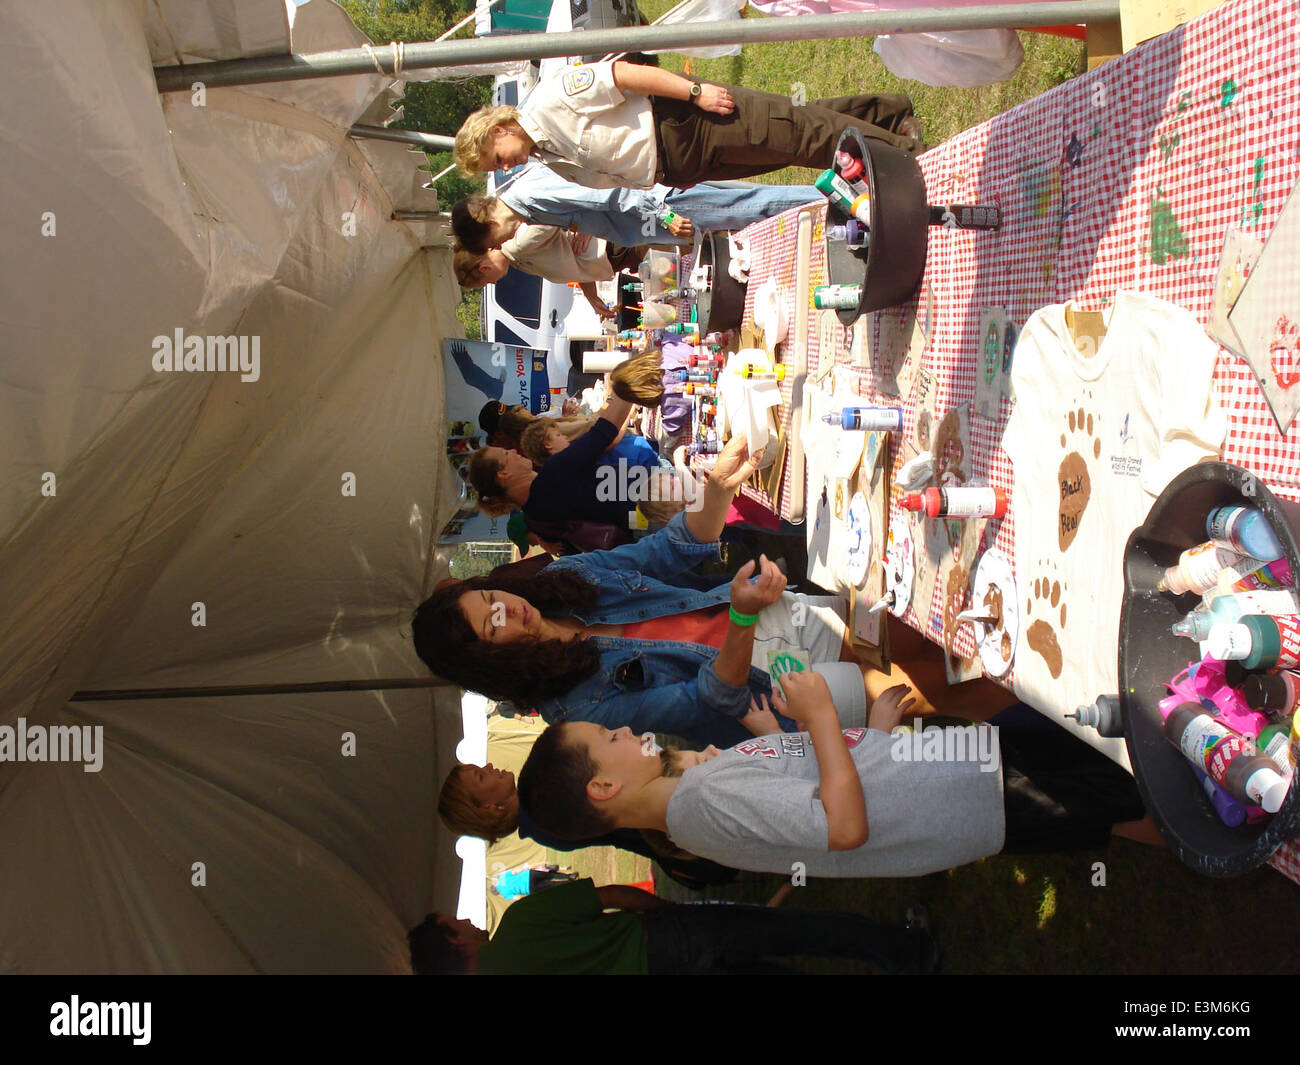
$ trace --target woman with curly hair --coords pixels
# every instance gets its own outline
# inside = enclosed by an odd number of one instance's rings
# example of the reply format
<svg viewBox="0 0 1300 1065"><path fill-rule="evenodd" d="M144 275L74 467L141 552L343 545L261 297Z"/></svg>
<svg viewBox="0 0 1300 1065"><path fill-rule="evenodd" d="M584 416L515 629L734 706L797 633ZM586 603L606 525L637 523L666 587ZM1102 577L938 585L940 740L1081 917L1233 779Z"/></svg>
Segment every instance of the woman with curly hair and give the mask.
<svg viewBox="0 0 1300 1065"><path fill-rule="evenodd" d="M434 673L493 698L536 707L547 721L583 720L677 735L698 745L728 747L758 732L794 726L771 715L749 715L751 697L771 692L767 652L798 647L831 682L846 726L866 719L864 676L846 641L843 600L782 594L786 579L771 561L748 562L729 584L700 591L690 571L707 558L718 558L718 542L732 497L757 468L762 454L748 457L744 437L734 437L721 454L698 500L661 530L631 545L559 559L534 577L517 581L478 578L439 590L418 609L412 626L417 652ZM763 595L777 600L761 611Z"/></svg>

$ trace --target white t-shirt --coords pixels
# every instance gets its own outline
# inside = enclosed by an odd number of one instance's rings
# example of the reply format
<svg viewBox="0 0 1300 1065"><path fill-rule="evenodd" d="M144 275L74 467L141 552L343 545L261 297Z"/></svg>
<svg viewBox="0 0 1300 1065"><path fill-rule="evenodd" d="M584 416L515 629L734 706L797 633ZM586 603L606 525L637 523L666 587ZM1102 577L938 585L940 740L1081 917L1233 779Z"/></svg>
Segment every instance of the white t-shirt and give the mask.
<svg viewBox="0 0 1300 1065"><path fill-rule="evenodd" d="M649 96L637 93L624 94L614 83L612 62L562 68L534 88L519 109L519 124L536 143L541 160L563 178L591 188L651 188L656 182L658 155L654 117Z"/></svg>
<svg viewBox="0 0 1300 1065"><path fill-rule="evenodd" d="M1066 325L1064 304L1042 308L1025 323L1014 352L1010 379L1015 403L1002 443L1014 466L1015 562L1020 607L1020 631L1014 664L1015 693L1124 765L1128 763L1122 740L1100 740L1092 729L1079 730L1063 720L1065 714L1103 694L1117 694L1119 623L1124 587L1123 556L1128 536L1143 522L1155 498L1178 473L1206 457L1217 456L1226 434L1226 419L1213 403L1211 380L1218 349L1188 311L1150 295L1121 291L1106 312L1107 330L1094 354L1079 348Z"/></svg>

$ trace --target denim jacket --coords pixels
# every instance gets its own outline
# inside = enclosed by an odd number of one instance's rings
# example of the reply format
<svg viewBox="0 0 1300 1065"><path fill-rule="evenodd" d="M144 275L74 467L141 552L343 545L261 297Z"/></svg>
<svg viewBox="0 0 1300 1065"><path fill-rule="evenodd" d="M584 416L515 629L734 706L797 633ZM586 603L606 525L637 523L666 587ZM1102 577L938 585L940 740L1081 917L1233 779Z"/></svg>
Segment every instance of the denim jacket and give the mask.
<svg viewBox="0 0 1300 1065"><path fill-rule="evenodd" d="M748 712L751 693L771 695L768 673L751 667L748 686L731 686L720 679L712 666L718 649L694 643L591 636L600 652L600 669L564 695L539 701L538 708L546 722L593 721L610 728L629 726L635 732L667 732L698 743L729 747L752 736L736 719ZM585 624L626 624L688 612L729 602L728 583L704 592L676 584L703 560L718 558L718 542L699 543L685 526L684 513L678 513L665 528L634 543L609 550L563 557L547 568L573 570L598 587L601 596L595 609L576 616ZM784 730L794 730L794 723L779 717Z"/></svg>

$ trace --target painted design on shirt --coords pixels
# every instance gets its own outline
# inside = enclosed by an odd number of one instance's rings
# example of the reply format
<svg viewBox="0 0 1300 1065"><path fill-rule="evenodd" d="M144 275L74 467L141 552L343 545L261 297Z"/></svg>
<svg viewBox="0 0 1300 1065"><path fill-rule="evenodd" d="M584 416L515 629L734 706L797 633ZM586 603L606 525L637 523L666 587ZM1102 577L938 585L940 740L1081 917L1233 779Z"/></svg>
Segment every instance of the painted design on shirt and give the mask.
<svg viewBox="0 0 1300 1065"><path fill-rule="evenodd" d="M779 757L778 751L768 738L760 738L737 745L734 749L747 756L761 756L771 758Z"/></svg>
<svg viewBox="0 0 1300 1065"><path fill-rule="evenodd" d="M1045 570L1044 574L1033 581L1026 606L1026 616L1038 615L1028 626L1025 636L1030 648L1042 658L1053 679L1060 679L1063 663L1063 656L1054 621L1058 617L1061 632L1065 631L1067 616L1067 605L1064 597L1068 587L1055 578L1055 565L1045 562L1040 564Z"/></svg>
<svg viewBox="0 0 1300 1065"><path fill-rule="evenodd" d="M584 91L594 83L595 77L594 71L589 68L576 68L565 73L562 77L562 86L567 96L574 96Z"/></svg>
<svg viewBox="0 0 1300 1065"><path fill-rule="evenodd" d="M1058 469L1059 506L1058 521L1058 547L1064 553L1076 539L1079 526L1090 500L1091 488L1088 453L1095 459L1100 456L1101 448L1100 434L1094 436L1094 428L1099 428L1099 420L1079 406L1069 412L1067 417L1068 431L1060 434L1060 446L1065 453Z"/></svg>
<svg viewBox="0 0 1300 1065"><path fill-rule="evenodd" d="M843 730L844 740L847 748L852 749L858 745L866 735L867 729L863 727L856 727Z"/></svg>
<svg viewBox="0 0 1300 1065"><path fill-rule="evenodd" d="M784 734L780 735L780 742L783 753L788 756L801 758L805 756L805 743L803 734Z"/></svg>
<svg viewBox="0 0 1300 1065"><path fill-rule="evenodd" d="M1112 475L1136 478L1141 475L1142 459L1139 455L1128 453L1137 449L1137 439L1130 429L1131 413L1126 413L1121 427L1117 435L1119 451L1110 455L1110 467Z"/></svg>

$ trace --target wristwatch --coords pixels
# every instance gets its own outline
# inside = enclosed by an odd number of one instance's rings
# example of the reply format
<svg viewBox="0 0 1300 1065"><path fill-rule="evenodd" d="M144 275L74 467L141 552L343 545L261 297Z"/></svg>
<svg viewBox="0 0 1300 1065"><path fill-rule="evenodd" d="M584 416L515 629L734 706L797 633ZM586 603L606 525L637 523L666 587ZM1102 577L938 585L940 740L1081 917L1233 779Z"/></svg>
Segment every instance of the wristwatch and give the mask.
<svg viewBox="0 0 1300 1065"><path fill-rule="evenodd" d="M691 85L689 95L691 100L695 100L701 95L702 89L701 85L697 82L692 82Z"/></svg>

